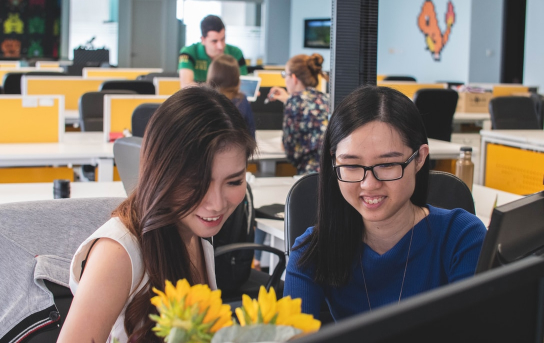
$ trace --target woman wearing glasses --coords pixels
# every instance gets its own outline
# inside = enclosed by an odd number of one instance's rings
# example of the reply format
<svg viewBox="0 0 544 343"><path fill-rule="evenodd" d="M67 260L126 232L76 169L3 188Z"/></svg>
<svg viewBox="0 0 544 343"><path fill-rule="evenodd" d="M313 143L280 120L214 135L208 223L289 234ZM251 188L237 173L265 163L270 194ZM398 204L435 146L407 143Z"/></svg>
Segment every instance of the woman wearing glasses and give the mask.
<svg viewBox="0 0 544 343"><path fill-rule="evenodd" d="M332 317L337 320L393 303L414 295L473 275L486 231L482 221L462 209L444 210L426 204L429 169L429 147L424 127L417 109L411 100L397 91L385 87L363 86L347 96L335 110L325 135L319 185L318 218L316 226L309 229L295 241L287 269L284 295L302 298L303 311L318 317L321 303L326 298Z"/></svg>
<svg viewBox="0 0 544 343"><path fill-rule="evenodd" d="M319 82L319 74L328 79L322 71L323 56L315 53L310 56L301 54L293 57L288 61L282 75L285 79L286 89L272 86L267 99L281 101L285 104L284 109L283 132L283 145L288 159L297 169L297 175L319 171L319 162L323 136L328 123L329 109L329 97L315 88Z"/></svg>

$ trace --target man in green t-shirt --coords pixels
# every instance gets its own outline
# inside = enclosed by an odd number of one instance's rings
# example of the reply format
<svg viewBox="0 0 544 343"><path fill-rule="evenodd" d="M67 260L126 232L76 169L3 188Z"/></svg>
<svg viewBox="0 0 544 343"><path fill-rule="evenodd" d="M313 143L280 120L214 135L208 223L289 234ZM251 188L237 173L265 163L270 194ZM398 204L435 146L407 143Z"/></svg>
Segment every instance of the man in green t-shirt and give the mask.
<svg viewBox="0 0 544 343"><path fill-rule="evenodd" d="M225 27L221 19L214 15L207 15L201 22L201 31L202 33L201 42L182 48L180 52L178 69L179 69L181 88L185 87L196 82L206 82L208 68L213 59L223 54L232 55L238 62L241 75L247 75L247 67L241 50L234 46L225 43Z"/></svg>

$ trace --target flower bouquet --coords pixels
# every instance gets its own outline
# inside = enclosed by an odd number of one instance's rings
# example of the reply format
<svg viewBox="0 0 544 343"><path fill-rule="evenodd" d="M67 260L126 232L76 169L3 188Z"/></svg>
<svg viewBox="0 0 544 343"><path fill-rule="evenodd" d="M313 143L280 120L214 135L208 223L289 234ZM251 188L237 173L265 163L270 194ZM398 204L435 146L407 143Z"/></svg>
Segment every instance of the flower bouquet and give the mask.
<svg viewBox="0 0 544 343"><path fill-rule="evenodd" d="M301 313L301 299L293 299L287 297L277 300L275 292L272 287L268 293L262 285L257 299L251 299L248 295L243 295L241 307L234 310L240 324L235 324L232 319L232 312L230 306L222 303L220 290L211 291L207 285L200 285L190 286L186 279L182 279L174 286L170 281L166 281L165 292L152 288L157 295L151 299L152 304L157 307L159 315L149 315L157 324L153 329L158 337L163 337L166 343L203 343L250 342L284 342L296 336L316 331L320 328L321 323L310 315Z"/></svg>

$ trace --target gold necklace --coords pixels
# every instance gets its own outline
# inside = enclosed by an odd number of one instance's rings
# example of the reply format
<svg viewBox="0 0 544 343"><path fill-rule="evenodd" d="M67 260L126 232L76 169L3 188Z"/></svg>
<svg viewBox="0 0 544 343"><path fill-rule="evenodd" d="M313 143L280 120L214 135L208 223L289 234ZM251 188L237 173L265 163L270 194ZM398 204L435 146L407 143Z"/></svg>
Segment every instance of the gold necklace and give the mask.
<svg viewBox="0 0 544 343"><path fill-rule="evenodd" d="M415 211L414 214L414 224L411 229L411 235L409 245L406 262L401 285L398 302L399 304L402 296L403 288L403 287L407 270L407 267L409 259L412 242L415 224ZM372 311L371 304L369 299L369 295L366 283L366 280L363 267L362 260L362 253L361 251L360 260L361 271L362 273L365 290L367 300L369 307L369 311Z"/></svg>

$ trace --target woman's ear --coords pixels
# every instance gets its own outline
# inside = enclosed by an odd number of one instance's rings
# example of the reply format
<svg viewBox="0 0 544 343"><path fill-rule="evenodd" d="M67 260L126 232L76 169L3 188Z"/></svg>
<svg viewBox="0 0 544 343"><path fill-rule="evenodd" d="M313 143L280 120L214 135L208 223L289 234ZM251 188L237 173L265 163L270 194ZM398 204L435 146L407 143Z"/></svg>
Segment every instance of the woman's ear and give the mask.
<svg viewBox="0 0 544 343"><path fill-rule="evenodd" d="M418 155L417 155L416 159L417 171L419 171L425 162L426 159L429 154L429 148L428 144L424 144L420 146Z"/></svg>

